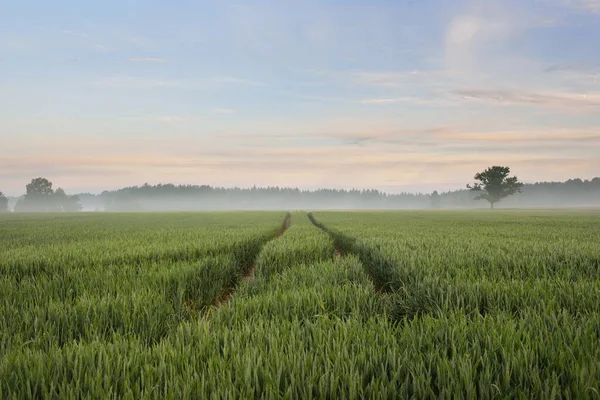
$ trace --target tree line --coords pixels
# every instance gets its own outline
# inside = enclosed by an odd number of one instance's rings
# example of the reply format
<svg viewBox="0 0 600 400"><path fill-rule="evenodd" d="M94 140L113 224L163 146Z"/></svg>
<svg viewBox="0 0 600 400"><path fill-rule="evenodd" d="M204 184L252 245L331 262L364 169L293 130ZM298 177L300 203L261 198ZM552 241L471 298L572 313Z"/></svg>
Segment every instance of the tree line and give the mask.
<svg viewBox="0 0 600 400"><path fill-rule="evenodd" d="M70 197L60 188L53 190L51 182L43 178L33 179L26 187L26 194L19 198L13 208L15 212L32 211L50 212L55 211L79 211L83 208L88 211L153 211L168 210L289 209L428 209L493 207L497 204L507 207L600 207L600 177L589 180L574 179L563 182L543 182L532 184L523 184L515 177L510 177L510 167L494 166L474 175L475 184L468 184L466 189L445 192L388 194L378 190L330 189L306 190L282 187L223 188L204 185L182 185L166 184L133 186L111 191L105 191L98 195L85 193ZM8 211L9 205L7 198L0 193L0 210Z"/></svg>
<svg viewBox="0 0 600 400"><path fill-rule="evenodd" d="M74 195L68 196L62 188L53 189L53 184L48 179L39 177L39 178L32 179L30 183L26 185L26 193L19 198L14 208L14 212L76 212L82 209L78 196ZM0 211L8 211L8 199L0 191Z"/></svg>

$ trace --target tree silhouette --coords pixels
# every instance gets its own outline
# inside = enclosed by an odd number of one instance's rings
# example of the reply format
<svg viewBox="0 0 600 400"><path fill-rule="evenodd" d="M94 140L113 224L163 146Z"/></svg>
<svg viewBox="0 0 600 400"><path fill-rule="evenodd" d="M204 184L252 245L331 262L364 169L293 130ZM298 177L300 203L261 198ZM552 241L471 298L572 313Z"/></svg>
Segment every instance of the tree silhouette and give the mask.
<svg viewBox="0 0 600 400"><path fill-rule="evenodd" d="M39 178L32 179L30 183L26 185L26 194L20 198L15 207L15 211L22 212L46 212L57 211L53 196L54 192L52 188L52 182L44 178L38 177Z"/></svg>
<svg viewBox="0 0 600 400"><path fill-rule="evenodd" d="M0 212L4 212L8 211L8 199L0 190Z"/></svg>
<svg viewBox="0 0 600 400"><path fill-rule="evenodd" d="M57 205L59 209L65 212L75 212L79 211L83 208L79 203L79 197L75 195L71 196L66 195L66 194L62 188L58 188L54 193L55 204Z"/></svg>
<svg viewBox="0 0 600 400"><path fill-rule="evenodd" d="M516 176L509 177L510 171L510 167L493 166L488 168L484 171L476 174L474 178L477 182L472 185L467 184L467 187L472 191L482 192L474 199L477 200L485 199L489 202L492 209L494 208L494 204L506 197L517 193L521 193L521 188L523 184L519 182Z"/></svg>
<svg viewBox="0 0 600 400"><path fill-rule="evenodd" d="M15 207L15 211L22 212L53 212L62 211L73 212L81 210L78 196L68 196L62 188L58 188L55 192L52 188L52 182L42 177L33 179L26 186L26 194L20 198Z"/></svg>

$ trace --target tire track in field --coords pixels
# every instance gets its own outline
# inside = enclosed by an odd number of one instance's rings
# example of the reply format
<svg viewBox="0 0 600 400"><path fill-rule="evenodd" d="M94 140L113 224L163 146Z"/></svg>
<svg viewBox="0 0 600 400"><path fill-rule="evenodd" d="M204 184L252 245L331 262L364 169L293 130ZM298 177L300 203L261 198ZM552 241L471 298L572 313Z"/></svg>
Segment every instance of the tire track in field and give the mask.
<svg viewBox="0 0 600 400"><path fill-rule="evenodd" d="M338 259L345 256L346 255L344 251L338 247L335 247L334 250L334 258L337 259Z"/></svg>
<svg viewBox="0 0 600 400"><path fill-rule="evenodd" d="M278 232L275 238L270 240L274 240L281 237L285 232L291 225L291 213L288 212L285 218L281 228ZM253 262L244 272L239 282L246 282L254 278L255 266L255 262ZM256 258L260 252L269 241L267 241L262 245L260 250L256 254L254 258Z"/></svg>
<svg viewBox="0 0 600 400"><path fill-rule="evenodd" d="M396 264L382 253L381 251L359 244L356 239L350 237L329 228L317 220L312 213L308 213L307 215L311 223L328 234L334 242L336 256L342 256L348 253L356 255L361 262L369 278L373 282L374 290L378 293L389 293L394 291L401 280L397 273Z"/></svg>
<svg viewBox="0 0 600 400"><path fill-rule="evenodd" d="M512 283L514 290L520 291L522 295L514 300L507 301L509 289L499 288L495 281L484 280L474 283L424 277L413 270L402 269L379 249L373 248L330 228L319 222L311 214L309 218L313 224L329 234L336 244L336 248L346 249L358 257L374 286L375 291L387 297L390 320L397 322L411 319L415 317L427 315L437 318L447 311L461 311L467 318L476 317L484 317L498 313L510 313L515 316L525 309L545 310L548 304L560 304L558 308L576 318L582 315L577 303L558 295L551 303L536 300L526 295L534 289L530 286L520 285ZM544 284L539 290L545 292L537 297L545 299L548 287Z"/></svg>
<svg viewBox="0 0 600 400"><path fill-rule="evenodd" d="M288 212L281 227L274 238L262 244L261 249L253 256L253 262L244 268L243 272L240 278L223 289L221 293L215 298L209 308L210 309L218 308L225 304L230 300L239 284L254 279L255 267L255 260L266 245L271 241L280 238L291 225L291 213Z"/></svg>
<svg viewBox="0 0 600 400"><path fill-rule="evenodd" d="M226 306L209 310L214 312L207 315L206 319L215 324L228 326L239 323L239 319L250 320L261 314L265 320L276 321L279 317L288 320L314 321L321 318L339 318L343 320L352 317L362 318L366 315L379 315L384 313L379 296L373 291L371 283L358 257L335 248L329 235L299 216L301 220L294 224L291 231L280 241L269 241L260 253L256 261L256 279L248 284L240 285Z"/></svg>
<svg viewBox="0 0 600 400"><path fill-rule="evenodd" d="M408 274L401 274L396 263L380 250L361 243L356 239L348 236L336 230L331 229L316 220L313 214L309 213L308 218L314 225L328 234L334 242L335 249L334 257L340 259L347 255L352 255L358 258L363 269L373 286L374 291L381 301L390 321L397 323L405 317L415 316L421 313L428 313L429 309L423 308L421 302L428 299L422 297L414 298L406 292L406 285L413 286L416 280Z"/></svg>

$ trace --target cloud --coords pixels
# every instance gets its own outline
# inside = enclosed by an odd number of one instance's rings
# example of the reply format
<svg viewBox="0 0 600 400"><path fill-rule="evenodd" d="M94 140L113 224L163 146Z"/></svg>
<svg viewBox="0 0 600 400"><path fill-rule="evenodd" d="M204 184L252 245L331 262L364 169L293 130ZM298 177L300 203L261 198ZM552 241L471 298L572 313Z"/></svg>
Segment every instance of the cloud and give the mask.
<svg viewBox="0 0 600 400"><path fill-rule="evenodd" d="M163 58L152 58L148 57L146 58L131 58L127 60L130 62L136 62L155 63L165 63L169 60L167 60Z"/></svg>
<svg viewBox="0 0 600 400"><path fill-rule="evenodd" d="M97 44L93 46L94 50L104 53L108 53L112 52L117 51L117 49L113 47L106 46L101 44Z"/></svg>
<svg viewBox="0 0 600 400"><path fill-rule="evenodd" d="M299 99L307 101L320 102L346 102L349 100L347 97L339 96L332 96L310 95L301 95L294 92L284 92L285 94L289 94Z"/></svg>
<svg viewBox="0 0 600 400"><path fill-rule="evenodd" d="M545 69L544 68L544 72L548 72L548 73L560 71L566 71L573 70L576 68L572 65L566 65L556 64L558 65L553 65Z"/></svg>
<svg viewBox="0 0 600 400"><path fill-rule="evenodd" d="M535 27L540 27L551 28L556 27L568 25L567 24L564 19L556 18L539 18L534 20L535 21L531 24Z"/></svg>
<svg viewBox="0 0 600 400"><path fill-rule="evenodd" d="M404 98L376 98L360 100L362 104L390 104L395 103L402 102L412 99L407 97L402 97Z"/></svg>
<svg viewBox="0 0 600 400"><path fill-rule="evenodd" d="M384 105L399 103L407 103L424 106L445 106L454 105L453 103L442 99L431 99L415 97L396 97L394 98L376 98L364 99L360 101L361 104Z"/></svg>
<svg viewBox="0 0 600 400"><path fill-rule="evenodd" d="M554 1L577 10L594 13L600 13L600 0L554 0Z"/></svg>
<svg viewBox="0 0 600 400"><path fill-rule="evenodd" d="M600 86L600 65L596 64L581 65L569 64L556 64L543 69L545 73L551 75L554 82L561 82L563 86L566 86L572 89L578 89L583 91L590 90L595 86L597 91Z"/></svg>
<svg viewBox="0 0 600 400"><path fill-rule="evenodd" d="M222 114L231 114L235 113L235 111L231 109L225 108L213 108L211 111L215 113Z"/></svg>
<svg viewBox="0 0 600 400"><path fill-rule="evenodd" d="M28 158L15 157L4 159L0 162L3 171L41 171L52 166L59 168L87 168L97 170L101 168L192 168L200 166L227 166L244 168L250 166L267 171L274 165L291 167L301 165L314 170L323 167L344 167L351 165L376 169L387 166L439 166L460 163L487 163L487 156L479 154L442 154L419 152L407 154L400 159L395 152L385 152L376 154L366 153L361 149L324 149L280 148L256 151L232 150L220 155L203 154L193 157L162 155L111 156L61 157L40 157L33 161ZM551 157L535 154L528 154L524 159L522 155L506 155L505 160L515 162L554 160L571 160L575 158L563 157Z"/></svg>
<svg viewBox="0 0 600 400"><path fill-rule="evenodd" d="M445 34L445 67L452 71L481 70L481 63L489 62L485 54L489 54L497 58L501 48L505 45L506 39L516 31L516 22L499 2L487 2L485 3L477 3L481 6L468 11L455 17L448 25Z"/></svg>
<svg viewBox="0 0 600 400"><path fill-rule="evenodd" d="M103 78L99 80L91 82L92 85L103 87L119 89L139 89L154 88L177 89L198 89L204 86L202 83L187 80L165 79L144 78L138 77L120 77L111 77Z"/></svg>
<svg viewBox="0 0 600 400"><path fill-rule="evenodd" d="M579 0L575 2L577 3L582 7L592 12L596 13L600 13L600 0Z"/></svg>
<svg viewBox="0 0 600 400"><path fill-rule="evenodd" d="M62 33L62 34L75 37L84 38L88 38L89 36L88 34L80 32L76 32L71 30L64 30L60 32Z"/></svg>
<svg viewBox="0 0 600 400"><path fill-rule="evenodd" d="M437 138L454 142L458 141L499 143L497 142L513 143L517 146L521 146L524 142L532 143L538 145L542 143L557 142L564 146L564 142L571 142L578 145L591 144L596 143L600 144L600 128L596 129L558 129L539 131L533 130L482 132L477 133L473 132L441 131L434 134Z"/></svg>
<svg viewBox="0 0 600 400"><path fill-rule="evenodd" d="M132 122L157 122L172 123L183 122L192 119L191 117L187 117L174 115L165 115L161 116L156 116L134 117L128 117L118 118L119 121Z"/></svg>
<svg viewBox="0 0 600 400"><path fill-rule="evenodd" d="M385 185L390 179L408 185L426 182L444 182L451 188L457 177L470 178L474 171L497 162L508 163L523 178L534 180L553 180L579 176L590 176L600 165L596 155L600 148L600 129L539 128L489 131L465 130L458 127L447 127L386 129L346 126L342 129L329 131L327 125L315 123L312 127L304 126L293 133L249 134L245 131L229 135L201 129L192 133L174 133L170 126L158 127L171 135L146 135L144 129L136 136L113 136L100 133L92 137L76 136L42 137L38 140L27 140L27 153L10 151L18 148L13 142L7 150L14 155L0 159L0 171L8 178L7 191L20 192L26 179L45 173L68 189L81 181L85 187L91 187L85 171L99 190L147 181L149 177L167 182L177 178L177 183L200 182L221 185L281 185L285 184L326 186L339 185L350 187L357 184L369 186ZM186 116L160 115L144 117L144 121L172 123L189 120ZM51 156L46 151L49 145L56 149ZM82 147L89 150L84 157L80 156ZM353 141L364 146L344 146Z"/></svg>
<svg viewBox="0 0 600 400"><path fill-rule="evenodd" d="M533 153L515 154L439 154L427 152L413 152L399 158L396 151L378 154L367 153L360 149L324 149L317 151L281 148L277 151L229 151L223 155L203 154L193 157L161 155L150 156L56 157L39 157L33 162L28 158L3 159L0 163L0 174L14 181L15 191L22 188L23 180L42 173L53 179L59 175L61 186L68 188L73 186L71 182L85 180L86 176L95 176L95 184L98 190L105 189L107 184L113 187L135 184L136 178L143 182L151 179L172 182L175 175L180 183L192 183L199 179L208 184L249 186L253 181L265 185L314 185L321 186L342 185L348 187L367 182L366 187L384 185L394 179L407 185L433 181L453 182L458 177L468 180L475 171L498 162L509 163L522 179L525 171L535 180L554 179L557 175L562 178L566 169L570 169L569 174L588 174L600 165L600 161L594 158L542 155ZM335 176L335 181L327 180L329 176ZM89 187L89 180L84 183Z"/></svg>
<svg viewBox="0 0 600 400"><path fill-rule="evenodd" d="M448 73L444 71L432 70L413 70L411 71L385 72L371 71L363 71L351 73L349 77L351 81L357 84L395 88L403 87L407 85L414 85L429 86L436 85L445 81L450 77Z"/></svg>
<svg viewBox="0 0 600 400"><path fill-rule="evenodd" d="M113 88L132 89L157 88L182 89L197 89L205 87L211 84L226 85L231 84L235 84L253 86L260 86L265 84L260 82L235 78L216 78L200 80L171 79L153 78L130 76L114 76L100 79L90 83L97 86ZM160 62L153 59L150 61L146 58L144 62Z"/></svg>
<svg viewBox="0 0 600 400"><path fill-rule="evenodd" d="M456 95L461 97L466 100L484 101L504 105L530 105L555 108L563 110L587 112L592 111L599 112L600 102L600 93L563 93L559 92L545 93L540 93L523 91L507 90L469 89L460 89L453 92Z"/></svg>

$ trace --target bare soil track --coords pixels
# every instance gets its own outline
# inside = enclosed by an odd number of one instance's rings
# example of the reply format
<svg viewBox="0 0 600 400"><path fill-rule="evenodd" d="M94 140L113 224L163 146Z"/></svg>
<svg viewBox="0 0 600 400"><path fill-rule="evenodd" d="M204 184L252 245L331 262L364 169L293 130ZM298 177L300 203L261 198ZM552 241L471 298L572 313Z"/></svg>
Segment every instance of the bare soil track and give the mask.
<svg viewBox="0 0 600 400"><path fill-rule="evenodd" d="M288 213L285 218L284 221L282 228L279 232L277 236L277 237L281 237L290 226L291 224L291 215L292 214Z"/></svg>
<svg viewBox="0 0 600 400"><path fill-rule="evenodd" d="M241 282L245 282L250 280L254 278L255 264L252 264L241 278Z"/></svg>

